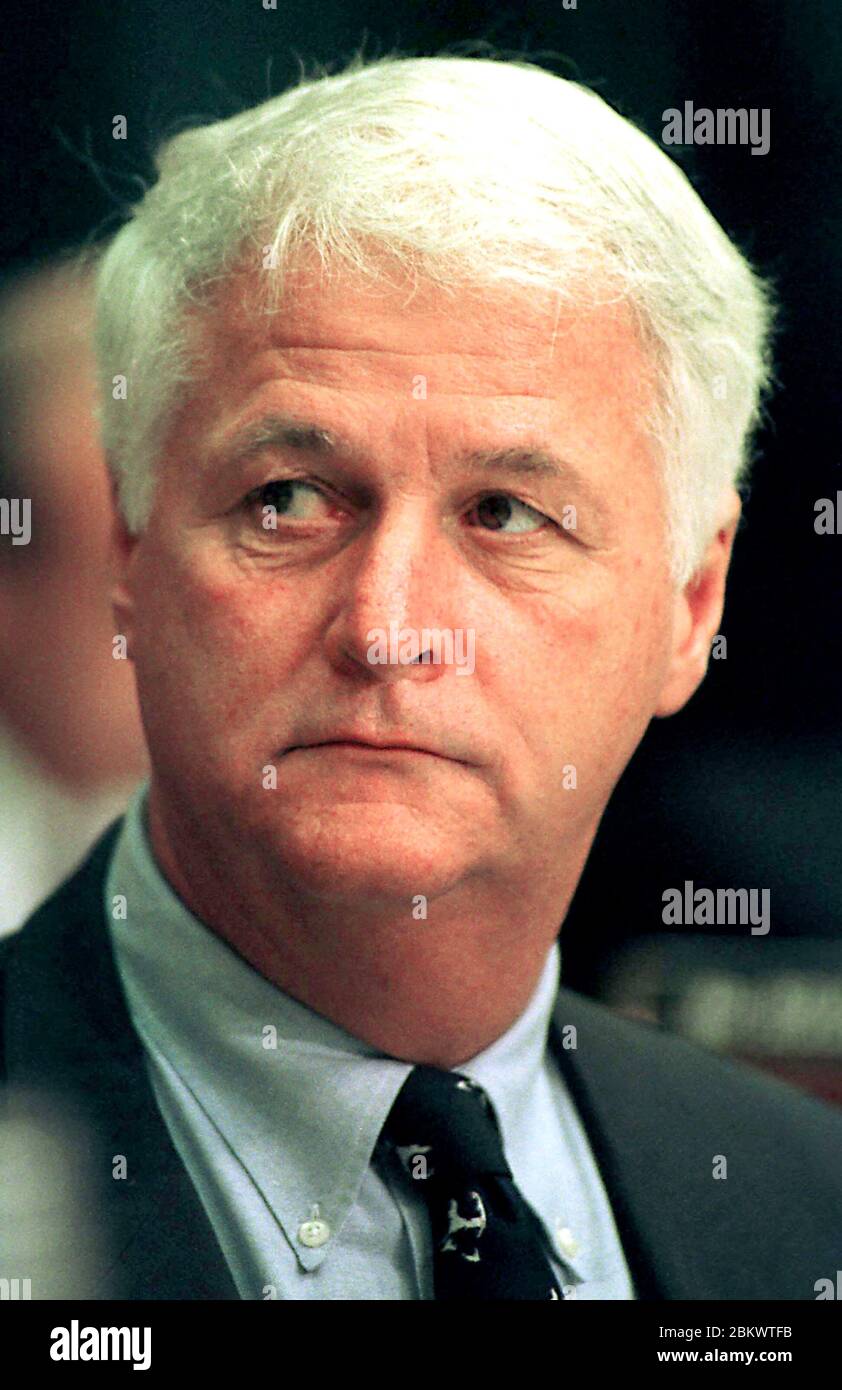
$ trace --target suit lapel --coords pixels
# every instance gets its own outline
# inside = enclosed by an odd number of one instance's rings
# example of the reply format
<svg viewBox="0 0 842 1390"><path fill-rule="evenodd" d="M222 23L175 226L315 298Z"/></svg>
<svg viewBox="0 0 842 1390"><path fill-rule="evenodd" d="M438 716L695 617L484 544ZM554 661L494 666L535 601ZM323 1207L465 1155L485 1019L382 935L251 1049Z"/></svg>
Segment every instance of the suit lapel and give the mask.
<svg viewBox="0 0 842 1390"><path fill-rule="evenodd" d="M627 1042L618 1047L610 1011L590 1005L584 997L562 988L555 1006L549 1040L582 1121L608 1195L639 1300L660 1300L693 1296L683 1286L666 1253L673 1247L675 1231L662 1229L670 1226L675 1210L688 1202L687 1170L676 1166L668 1127L659 1127L651 1089L653 1079Z"/></svg>
<svg viewBox="0 0 842 1390"><path fill-rule="evenodd" d="M9 1082L28 1088L43 1088L70 1103L85 1128L90 1151L85 1218L95 1227L103 1259L93 1272L87 1296L94 1298L235 1299L239 1296L202 1204L160 1114L146 1070L142 1045L132 1026L113 957L103 902L104 879L120 823L107 831L78 875L63 887L27 925L9 956L7 971L7 1070ZM126 1160L126 1178L112 1177L116 1155Z"/></svg>
<svg viewBox="0 0 842 1390"><path fill-rule="evenodd" d="M771 1123L767 1083L651 1025L629 1022L589 999L562 988L555 1007L550 1042L581 1117L609 1197L638 1297L643 1300L762 1299L775 1287L801 1288L803 1274L791 1256L804 1245L803 1231L810 1223L809 1202L794 1192L778 1153L766 1142ZM728 1158L728 1181L714 1180L712 1165L717 1156ZM564 1047L565 1029L576 1029L575 1046ZM782 1266L781 1249L789 1250L789 1261Z"/></svg>

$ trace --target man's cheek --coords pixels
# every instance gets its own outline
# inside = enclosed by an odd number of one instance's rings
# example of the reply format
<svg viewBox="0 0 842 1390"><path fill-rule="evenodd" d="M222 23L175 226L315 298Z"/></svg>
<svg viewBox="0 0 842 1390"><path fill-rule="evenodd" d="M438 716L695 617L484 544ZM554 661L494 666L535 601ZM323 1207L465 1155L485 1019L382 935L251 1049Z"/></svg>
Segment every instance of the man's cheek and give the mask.
<svg viewBox="0 0 842 1390"><path fill-rule="evenodd" d="M206 614L200 635L194 632L190 641L189 624L183 631L183 660L190 665L186 682L192 691L193 704L204 708L217 727L230 738L237 731L260 723L262 709L274 701L287 678L288 655L282 633L274 626L269 626L258 612L247 612L234 608L218 608L212 616Z"/></svg>

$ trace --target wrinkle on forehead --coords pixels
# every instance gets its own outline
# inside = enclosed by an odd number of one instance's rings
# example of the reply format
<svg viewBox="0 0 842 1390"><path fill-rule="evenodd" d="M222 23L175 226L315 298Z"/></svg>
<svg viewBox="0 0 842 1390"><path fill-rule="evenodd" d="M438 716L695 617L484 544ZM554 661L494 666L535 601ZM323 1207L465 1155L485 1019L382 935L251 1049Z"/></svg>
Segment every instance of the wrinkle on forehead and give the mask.
<svg viewBox="0 0 842 1390"><path fill-rule="evenodd" d="M249 267L237 269L197 311L196 325L204 359L231 353L240 357L246 344L252 353L277 352L279 376L301 367L329 384L340 379L339 368L353 352L364 381L369 369L404 381L413 357L431 365L427 390L470 392L475 377L481 390L494 389L496 363L502 368L500 394L554 397L558 371L586 369L605 377L601 388L626 391L635 410L650 410L659 384L650 344L643 341L636 316L603 277L600 289L592 282L581 284L581 297L571 302L569 292L504 285L466 285L451 295L429 281L404 282L402 287L375 282L350 268L327 277L318 265L296 264L284 273L283 293L271 313L263 306L263 280ZM595 358L588 341L598 342L606 371ZM415 345L407 345L406 324L411 320ZM628 367L617 381L617 361ZM480 363L490 371L476 373Z"/></svg>

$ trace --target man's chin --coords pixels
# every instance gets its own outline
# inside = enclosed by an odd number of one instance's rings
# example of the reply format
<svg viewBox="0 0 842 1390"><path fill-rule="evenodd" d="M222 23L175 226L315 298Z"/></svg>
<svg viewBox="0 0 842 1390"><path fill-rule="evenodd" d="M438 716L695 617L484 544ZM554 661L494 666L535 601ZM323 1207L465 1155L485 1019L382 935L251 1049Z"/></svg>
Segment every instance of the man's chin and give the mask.
<svg viewBox="0 0 842 1390"><path fill-rule="evenodd" d="M428 899L447 891L467 875L473 866L454 853L459 841L448 828L437 822L427 825L418 809L398 804L366 802L299 811L285 818L284 825L268 830L264 848L275 857L286 884L327 901L357 903L364 900L401 903L411 921L414 901L420 895Z"/></svg>

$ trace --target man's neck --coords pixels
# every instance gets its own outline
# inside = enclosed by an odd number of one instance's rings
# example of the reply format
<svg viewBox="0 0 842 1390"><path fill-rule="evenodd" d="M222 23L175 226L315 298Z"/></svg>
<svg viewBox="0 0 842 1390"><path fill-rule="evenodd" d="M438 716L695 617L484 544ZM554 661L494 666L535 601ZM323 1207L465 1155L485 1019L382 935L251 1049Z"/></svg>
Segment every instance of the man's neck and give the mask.
<svg viewBox="0 0 842 1390"><path fill-rule="evenodd" d="M521 882L483 887L474 879L427 903L425 916L414 917L403 902L320 899L289 891L289 884L244 878L241 864L220 845L213 854L182 837L176 846L150 801L149 838L158 867L188 909L271 983L352 1035L399 1059L447 1068L460 1066L500 1038L524 1012L535 990L577 884L593 836L582 846L576 862L550 884L543 880L544 897Z"/></svg>

